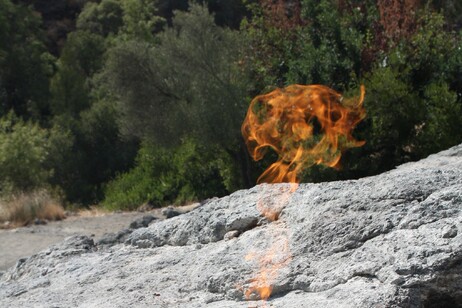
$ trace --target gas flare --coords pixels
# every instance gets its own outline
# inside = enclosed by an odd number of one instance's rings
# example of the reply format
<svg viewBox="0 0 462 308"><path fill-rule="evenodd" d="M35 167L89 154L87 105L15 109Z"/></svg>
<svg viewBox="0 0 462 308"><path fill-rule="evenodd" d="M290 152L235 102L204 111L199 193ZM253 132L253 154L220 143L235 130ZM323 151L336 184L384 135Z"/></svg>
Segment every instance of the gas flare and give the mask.
<svg viewBox="0 0 462 308"><path fill-rule="evenodd" d="M321 164L331 167L338 168L342 152L349 148L362 146L364 141L356 141L352 135L353 128L366 116L363 106L365 87L361 85L360 96L352 99L344 99L342 95L323 85L292 85L282 89L277 89L267 94L255 97L252 101L241 129L249 151L254 160L261 160L269 148L273 149L279 156L278 160L265 170L259 178L258 182L278 183L285 182L291 183L289 189L281 192L277 199L268 200L263 187L263 193L257 202L257 208L268 221L277 221L281 212L297 189L300 175L304 169L317 164ZM268 250L262 253L251 252L246 257L246 261L257 261L260 268L255 274L244 293L246 299L259 299L266 301L270 296L279 271L292 260L289 244L289 233L283 222L278 222L278 228L272 230L271 238L273 243Z"/></svg>
<svg viewBox="0 0 462 308"><path fill-rule="evenodd" d="M266 301L270 296L273 290L273 284L278 275L280 270L291 262L292 256L289 245L288 236L289 238L288 230L283 224L270 231L271 239L270 248L263 252L253 252L246 255L245 260L247 261L258 262L259 268L254 277L250 281L249 287L245 290L244 295L246 299L257 298Z"/></svg>
<svg viewBox="0 0 462 308"><path fill-rule="evenodd" d="M282 89L277 89L267 94L257 96L252 101L241 129L249 151L254 160L262 159L268 148L272 148L279 156L278 160L274 163L259 177L258 182L278 183L283 182L297 183L302 170L316 164L321 164L331 167L338 167L342 152L349 148L362 146L365 142L355 140L352 134L353 129L365 116L365 111L363 107L365 88L361 86L360 96L352 99L344 99L341 94L325 86L319 85L292 85Z"/></svg>

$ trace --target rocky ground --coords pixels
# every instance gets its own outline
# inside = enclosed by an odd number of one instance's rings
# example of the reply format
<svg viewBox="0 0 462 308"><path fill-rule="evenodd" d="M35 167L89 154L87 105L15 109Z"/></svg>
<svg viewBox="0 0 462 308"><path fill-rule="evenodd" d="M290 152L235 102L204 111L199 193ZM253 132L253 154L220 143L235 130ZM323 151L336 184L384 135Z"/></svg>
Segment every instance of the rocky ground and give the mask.
<svg viewBox="0 0 462 308"><path fill-rule="evenodd" d="M53 244L57 244L69 236L78 235L85 235L93 238L97 240L107 233L115 232L128 227L130 223L146 214L138 212L130 213L107 213L95 215L74 215L70 216L64 220L49 222L46 224L33 224L25 227L10 229L0 230L0 271L4 271L15 264L18 259L29 256L42 250Z"/></svg>
<svg viewBox="0 0 462 308"><path fill-rule="evenodd" d="M93 239L97 242L103 239L107 240L112 233L116 233L122 230L129 229L131 224L136 221L143 221L143 217L150 217L161 220L190 210L196 206L194 205L179 207L172 207L161 209L146 210L133 212L103 212L96 210L73 213L69 213L66 219L59 221L52 221L45 224L41 221L37 224L32 224L24 227L9 229L0 229L0 273L12 266L21 258L29 257L33 254L37 253L53 244L56 244L71 236L80 235L84 235ZM146 224L151 222L150 218L145 218ZM142 224L134 227L142 227Z"/></svg>
<svg viewBox="0 0 462 308"><path fill-rule="evenodd" d="M0 277L0 302L8 307L262 307L462 307L462 144L416 163L406 164L384 174L357 180L315 184L303 184L296 188L287 184L257 186L249 190L242 190L224 198L211 200L189 213L165 220L154 220L146 227L129 228L96 240L87 236L75 236L17 263ZM260 300L271 292L267 302Z"/></svg>

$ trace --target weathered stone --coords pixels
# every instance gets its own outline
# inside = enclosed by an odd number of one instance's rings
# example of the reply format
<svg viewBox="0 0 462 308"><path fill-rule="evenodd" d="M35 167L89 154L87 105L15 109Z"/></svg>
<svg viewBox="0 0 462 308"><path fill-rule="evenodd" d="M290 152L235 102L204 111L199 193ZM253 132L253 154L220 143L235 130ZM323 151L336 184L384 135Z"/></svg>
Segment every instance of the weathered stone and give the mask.
<svg viewBox="0 0 462 308"><path fill-rule="evenodd" d="M158 219L158 218L154 216L149 214L139 218L130 223L129 229L124 229L119 231L115 233L109 233L104 235L97 243L99 245L113 245L123 243L133 231L135 229L143 228L148 227L151 222Z"/></svg>
<svg viewBox="0 0 462 308"><path fill-rule="evenodd" d="M157 219L155 216L151 215L146 215L132 222L129 227L132 229L137 229L145 227L147 227L152 221Z"/></svg>
<svg viewBox="0 0 462 308"><path fill-rule="evenodd" d="M103 235L103 237L96 243L99 245L114 245L119 243L123 243L131 233L134 230L130 229L124 229L120 231L115 233L110 233Z"/></svg>
<svg viewBox="0 0 462 308"><path fill-rule="evenodd" d="M36 218L34 220L34 224L37 225L44 225L48 223L47 220Z"/></svg>
<svg viewBox="0 0 462 308"><path fill-rule="evenodd" d="M169 206L163 209L162 210L162 215L164 215L167 219L175 217L181 215L182 213L176 210L171 206Z"/></svg>
<svg viewBox="0 0 462 308"><path fill-rule="evenodd" d="M188 213L134 230L125 242L96 251L91 239L84 237L73 238L20 262L0 277L0 302L6 306L115 307L140 306L165 307L262 307L258 292L249 292L251 301L245 301L245 292L253 286L263 260L271 256L281 267L267 273L273 290L267 306L278 307L460 307L462 303L462 163L462 144L415 163L409 163L380 175L356 180L314 184L301 184L294 193L290 184L260 185L248 190L242 190L224 198L212 200ZM267 220L256 208L275 207L275 221ZM239 237L231 237L236 231Z"/></svg>
<svg viewBox="0 0 462 308"><path fill-rule="evenodd" d="M454 238L458 233L458 228L454 225L449 225L451 226L446 226L443 228L442 235L443 238Z"/></svg>
<svg viewBox="0 0 462 308"><path fill-rule="evenodd" d="M234 230L227 232L224 236L224 240L230 240L239 236L239 231L235 230Z"/></svg>

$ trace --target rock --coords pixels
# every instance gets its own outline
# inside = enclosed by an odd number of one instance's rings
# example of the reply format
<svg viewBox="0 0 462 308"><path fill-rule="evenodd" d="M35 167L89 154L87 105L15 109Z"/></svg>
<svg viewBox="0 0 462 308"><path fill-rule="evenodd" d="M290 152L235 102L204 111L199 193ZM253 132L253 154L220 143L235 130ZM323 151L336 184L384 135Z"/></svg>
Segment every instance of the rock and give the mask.
<svg viewBox="0 0 462 308"><path fill-rule="evenodd" d="M239 231L235 230L234 230L227 232L224 236L224 240L230 240L239 236Z"/></svg>
<svg viewBox="0 0 462 308"><path fill-rule="evenodd" d="M36 218L34 220L34 224L37 225L44 225L48 223L47 220Z"/></svg>
<svg viewBox="0 0 462 308"><path fill-rule="evenodd" d="M451 225L443 228L442 237L445 238L453 238L457 236L458 232L458 230L456 226L455 225Z"/></svg>
<svg viewBox="0 0 462 308"><path fill-rule="evenodd" d="M164 215L167 219L181 215L182 213L176 210L171 206L167 206L169 207L162 209L162 215Z"/></svg>
<svg viewBox="0 0 462 308"><path fill-rule="evenodd" d="M164 217L168 219L174 217L187 213L213 200L219 199L217 198L212 198L203 201L200 203L195 203L187 205L179 206L180 207L169 206L163 209L162 210L161 212Z"/></svg>
<svg viewBox="0 0 462 308"><path fill-rule="evenodd" d="M152 221L158 219L152 215L146 215L140 218L139 218L131 223L129 227L131 228L129 229L137 229L147 227Z"/></svg>
<svg viewBox="0 0 462 308"><path fill-rule="evenodd" d="M102 238L98 240L97 245L114 245L119 243L123 243L131 233L134 230L130 229L124 229L120 231L115 233L111 233L105 234Z"/></svg>
<svg viewBox="0 0 462 308"><path fill-rule="evenodd" d="M105 234L97 243L99 245L109 245L111 246L116 244L123 243L133 231L135 229L143 228L148 227L151 222L158 219L158 218L154 216L149 214L139 218L134 221L130 224L129 229L124 229L118 232Z"/></svg>
<svg viewBox="0 0 462 308"><path fill-rule="evenodd" d="M275 307L462 307L462 223L462 144L418 162L406 164L380 175L356 180L314 184L301 184L294 193L288 184L260 185L248 190L242 190L220 199L213 199L188 213L155 223L128 233L125 242L97 250L91 239L84 237L72 238L20 262L0 277L0 301L4 306L117 307L143 306L162 307L264 307L258 289L265 284L258 277L266 277L271 294L266 306ZM277 220L267 220L257 208L271 207Z"/></svg>

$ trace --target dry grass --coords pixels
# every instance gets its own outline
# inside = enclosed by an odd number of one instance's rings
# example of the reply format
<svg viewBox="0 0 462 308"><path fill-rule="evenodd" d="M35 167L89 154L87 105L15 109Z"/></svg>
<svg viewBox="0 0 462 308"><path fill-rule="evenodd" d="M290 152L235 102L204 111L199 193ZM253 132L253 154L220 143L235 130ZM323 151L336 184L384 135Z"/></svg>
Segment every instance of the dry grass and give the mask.
<svg viewBox="0 0 462 308"><path fill-rule="evenodd" d="M103 208L95 206L93 206L87 209L82 209L77 212L78 217L79 216L86 217L95 217L104 216L109 214L113 212Z"/></svg>
<svg viewBox="0 0 462 308"><path fill-rule="evenodd" d="M34 222L36 218L43 220L60 220L65 218L64 210L60 203L55 199L45 190L40 190L29 193L22 193L9 198L6 200L0 202L0 222L9 227L23 226Z"/></svg>

